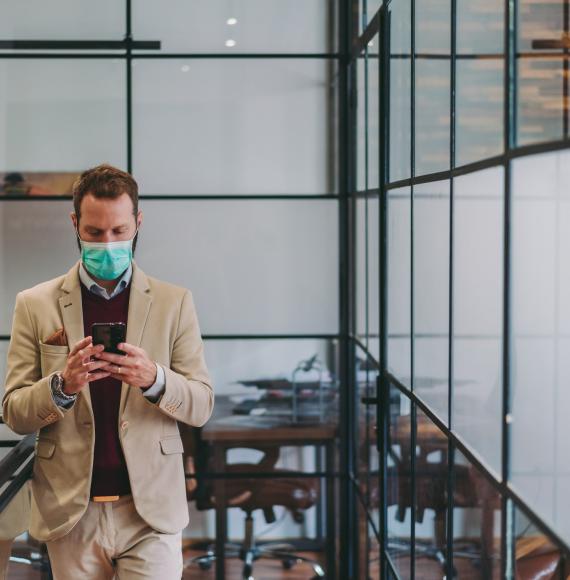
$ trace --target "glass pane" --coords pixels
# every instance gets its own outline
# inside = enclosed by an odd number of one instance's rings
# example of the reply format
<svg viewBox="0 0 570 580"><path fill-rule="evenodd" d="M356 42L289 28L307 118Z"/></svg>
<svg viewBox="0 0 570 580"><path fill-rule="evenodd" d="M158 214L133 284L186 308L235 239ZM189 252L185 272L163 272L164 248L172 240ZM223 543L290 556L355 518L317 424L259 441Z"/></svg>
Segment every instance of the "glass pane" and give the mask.
<svg viewBox="0 0 570 580"><path fill-rule="evenodd" d="M379 201L378 196L357 199L356 206L357 210L356 267L356 290L357 294L356 305L356 333L366 345L374 357L379 361L379 305L380 301L379 274L379 255L380 243L379 220Z"/></svg>
<svg viewBox="0 0 570 580"><path fill-rule="evenodd" d="M245 52L312 52L317 53L334 52L336 44L336 33L337 3L333 0L289 0L285 2L278 0L194 0L169 0L167 11L162 4L153 0L138 0L133 6L133 29L135 38L158 40L162 41L162 52L195 52L218 53Z"/></svg>
<svg viewBox="0 0 570 580"><path fill-rule="evenodd" d="M564 151L516 160L513 164L513 241L512 274L513 302L512 315L513 337L512 376L512 483L526 502L566 540L570 539L570 506L566 498L568 482L566 463L570 436L566 412L570 400L567 386L570 379L570 303L568 299L570 288L570 193L569 151Z"/></svg>
<svg viewBox="0 0 570 580"><path fill-rule="evenodd" d="M124 3L116 0L101 0L95 3L88 0L55 0L47 3L42 0L28 0L24 2L14 0L3 3L0 24L0 39L9 40L123 40L126 28ZM76 88L82 88L79 81ZM36 83L36 87L43 86Z"/></svg>
<svg viewBox="0 0 570 580"><path fill-rule="evenodd" d="M533 0L517 0L517 13L518 17L517 32L518 49L521 51L553 49L555 47L546 43L561 42L564 32L564 0L541 1Z"/></svg>
<svg viewBox="0 0 570 580"><path fill-rule="evenodd" d="M447 538L446 527L447 500L448 444L447 438L428 418L425 414L417 409L416 454L415 464L416 484L415 563L415 578L437 578L445 575Z"/></svg>
<svg viewBox="0 0 570 580"><path fill-rule="evenodd" d="M521 509L515 509L515 571L517 579L556 577L561 557L560 552L553 542L530 521ZM561 573L559 577L564 577Z"/></svg>
<svg viewBox="0 0 570 580"><path fill-rule="evenodd" d="M336 192L334 118L335 71L330 62L320 59L289 60L248 59L211 60L137 60L133 73L133 104L134 170L144 194L321 194Z"/></svg>
<svg viewBox="0 0 570 580"><path fill-rule="evenodd" d="M413 389L446 424L448 419L449 355L449 250L450 214L449 181L443 181L415 186L414 191L414 363Z"/></svg>
<svg viewBox="0 0 570 580"><path fill-rule="evenodd" d="M388 352L388 370L396 376L400 382L411 388L411 208L410 187L390 191L388 195L388 263L387 267L388 273L387 344Z"/></svg>
<svg viewBox="0 0 570 580"><path fill-rule="evenodd" d="M468 0L457 0L457 34L456 45L458 54L486 54L490 53L501 54L504 49L504 0L479 0L475 2Z"/></svg>
<svg viewBox="0 0 570 580"><path fill-rule="evenodd" d="M503 61L492 59L483 60L457 60L456 133L456 156L455 165L459 166L500 154L503 150L503 67Z"/></svg>
<svg viewBox="0 0 570 580"><path fill-rule="evenodd" d="M401 579L411 578L411 537L413 521L412 514L411 441L411 404L409 399L394 387L390 385L389 408L389 430L390 436L387 460L388 469L387 474L387 500L388 508L387 531L387 550L391 560Z"/></svg>
<svg viewBox="0 0 570 580"><path fill-rule="evenodd" d="M501 467L502 398L503 234L503 196L504 174L502 166L458 177L454 182L454 271L453 390L453 430L482 457L483 461L499 474Z"/></svg>
<svg viewBox="0 0 570 580"><path fill-rule="evenodd" d="M450 66L447 60L426 59L416 59L416 96L415 100L416 128L415 144L416 148L415 159L415 175L420 175L449 169L450 131Z"/></svg>
<svg viewBox="0 0 570 580"><path fill-rule="evenodd" d="M489 482L483 474L460 453L456 451L454 468L453 519L453 563L459 578L463 577L484 580L499 580L501 576L501 498L495 487Z"/></svg>
<svg viewBox="0 0 570 580"><path fill-rule="evenodd" d="M390 73L389 158L390 168L389 181L396 181L410 176L411 148L411 61L410 57L411 35L410 25L411 15L410 0L400 0L389 5L391 23L390 28Z"/></svg>
<svg viewBox="0 0 570 580"><path fill-rule="evenodd" d="M356 132L356 150L357 164L356 187L357 191L362 191L366 189L367 170L367 137L366 133L367 119L366 115L367 107L366 82L366 73L367 67L364 55L360 55L356 62L357 70L357 110L356 119L357 123Z"/></svg>
<svg viewBox="0 0 570 580"><path fill-rule="evenodd" d="M377 34L370 42L368 50L368 85L367 89L368 95L367 126L368 148L368 188L379 188L379 183L380 161L379 157L380 153L379 148L379 99L380 93L379 72L379 38Z"/></svg>
<svg viewBox="0 0 570 580"><path fill-rule="evenodd" d="M519 145L536 142L560 139L563 135L564 119L568 120L568 110L563 97L564 83L568 82L564 71L562 58L518 58L517 79L517 141Z"/></svg>
<svg viewBox="0 0 570 580"><path fill-rule="evenodd" d="M450 54L451 48L451 2L448 0L415 0L416 16L416 31L415 29L416 41L415 48L417 53L442 54Z"/></svg>
<svg viewBox="0 0 570 580"><path fill-rule="evenodd" d="M11 59L0 61L0 84L3 88L0 97L0 133L4 136L0 144L0 170L10 173L29 172L40 172L45 180L37 182L33 173L27 179L38 188L29 194L41 195L46 193L45 174L83 170L104 161L125 169L126 162L126 81L124 60ZM55 187L55 194L65 193L61 185Z"/></svg>
<svg viewBox="0 0 570 580"><path fill-rule="evenodd" d="M136 256L137 263L150 275L190 288L196 300L202 333L336 333L338 317L338 209L336 201L305 200L223 201L145 201L140 204L145 219ZM0 235L3 239L0 263L0 333L9 335L16 292L64 273L78 260L76 240L69 216L71 202L5 201L0 202Z"/></svg>

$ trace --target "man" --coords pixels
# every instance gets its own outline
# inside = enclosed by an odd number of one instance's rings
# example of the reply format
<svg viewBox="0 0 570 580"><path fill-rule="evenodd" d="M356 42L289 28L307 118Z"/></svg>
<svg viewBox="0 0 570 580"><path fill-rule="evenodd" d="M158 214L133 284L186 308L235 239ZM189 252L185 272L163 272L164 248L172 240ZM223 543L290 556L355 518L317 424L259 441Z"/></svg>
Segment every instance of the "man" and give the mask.
<svg viewBox="0 0 570 580"><path fill-rule="evenodd" d="M130 175L106 164L85 171L74 185L72 222L81 250L81 259L64 275L17 294L8 359L3 412L4 421L19 434L38 432L32 488L30 534L47 544L55 580L78 579L180 579L182 571L181 530L189 523L178 421L201 427L212 414L214 395L204 357L199 325L190 291L147 276L132 259L143 215L138 209L138 186ZM92 323L124 322L127 326L126 341L118 345L124 355L103 352L103 345L93 345L91 327Z"/></svg>

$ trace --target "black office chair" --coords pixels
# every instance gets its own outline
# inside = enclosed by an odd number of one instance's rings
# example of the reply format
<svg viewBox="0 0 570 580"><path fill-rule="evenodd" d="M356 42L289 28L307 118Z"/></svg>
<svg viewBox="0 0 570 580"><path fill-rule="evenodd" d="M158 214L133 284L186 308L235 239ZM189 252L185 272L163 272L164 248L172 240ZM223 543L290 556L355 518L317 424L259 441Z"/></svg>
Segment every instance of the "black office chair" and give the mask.
<svg viewBox="0 0 570 580"><path fill-rule="evenodd" d="M279 453L278 448L259 445L256 449L265 453L258 463L241 463L226 466L225 471L230 477L224 484L224 508L239 507L245 512L244 543L228 543L226 547L226 556L239 558L244 562L242 576L245 580L253 580L253 566L255 561L262 558L279 560L285 569L289 569L299 562L304 562L310 565L314 572L314 579L325 578L325 573L319 562L296 554L294 546L280 542L265 542L261 545L256 543L254 530L253 511L262 510L266 523L276 522L274 506L282 506L289 510L296 522L301 524L304 520L304 511L315 505L319 494L319 480L315 478L305 478L283 477L289 471L275 468ZM211 467L208 446L200 440L198 429L182 428L182 436L185 447L185 463L188 475L196 475ZM199 477L187 479L187 495L189 500L194 500L198 510L209 510L219 507L216 495L216 484L209 480L200 480ZM216 558L214 546L210 546L204 554L191 559L189 564L195 564L204 570L210 569ZM245 477L231 480L231 474L256 473L274 472L280 476L274 479L266 478Z"/></svg>

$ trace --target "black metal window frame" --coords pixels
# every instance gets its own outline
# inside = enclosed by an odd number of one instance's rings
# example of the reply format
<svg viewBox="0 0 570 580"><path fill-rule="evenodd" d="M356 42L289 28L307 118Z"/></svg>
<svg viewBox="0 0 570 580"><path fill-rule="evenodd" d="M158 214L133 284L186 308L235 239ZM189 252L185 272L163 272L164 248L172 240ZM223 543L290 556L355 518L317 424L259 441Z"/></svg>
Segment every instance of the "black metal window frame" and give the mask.
<svg viewBox="0 0 570 580"><path fill-rule="evenodd" d="M380 327L380 372L376 402L378 411L377 447L380 451L381 528L379 538L382 557L381 578L400 577L387 551L387 530L388 520L386 482L389 432L388 399L389 388L395 388L411 402L411 449L415 448L418 410L425 414L448 439L447 498L447 546L446 575L453 578L453 509L454 455L458 451L484 476L501 497L501 545L502 577L514 578L515 549L514 540L515 510L519 510L561 553L561 578L567 576L570 545L549 526L516 491L510 483L511 379L510 373L512 333L511 324L511 211L512 160L522 157L570 148L568 110L564 111L562 139L519 146L516 141L517 103L517 60L523 57L562 57L564 70L569 70L568 51L532 53L517 51L517 0L504 0L504 52L500 54L459 54L457 50L457 0L450 0L451 38L449 55L426 55L415 51L416 0L409 0L411 9L410 55L390 54L390 7L401 0L386 0L360 33L354 36L351 53L351 64L367 54L369 40L380 35L379 57L380 97L379 101L380 189L357 190L354 179L352 190L354 199L380 197L379 211L380 237L379 257ZM454 178L494 167L503 167L504 181L503 228L502 365L502 460L500 477L448 426L452 426L453 392L453 246ZM411 221L411 287L410 338L414 338L414 284L413 280L414 186L442 180L449 181L449 254L448 415L445 422L413 391L414 340L411 341L411 365L412 389L388 371L387 357L388 215L387 201L390 190L410 187ZM456 71L458 59L503 59L504 96L503 113L503 152L499 155L456 166ZM424 58L450 60L449 110L450 125L448 170L415 175L415 60ZM409 58L411 71L410 96L410 174L408 178L390 181L389 170L390 148L389 122L390 94L390 61L395 58ZM415 528L412 517L410 578L414 579ZM568 30L570 17L569 1L564 0L564 29ZM564 76L563 97L569 95L569 76ZM415 461L412 453L412 497L414 497ZM358 0L353 0L353 11L358 12Z"/></svg>
<svg viewBox="0 0 570 580"><path fill-rule="evenodd" d="M341 409L339 413L339 445L340 461L335 469L308 471L291 470L282 476L303 478L316 477L338 481L339 495L335 498L343 507L339 510L341 542L346 545L356 532L356 521L352 512L355 500L351 485L354 475L352 468L353 454L348 437L353 424L348 415L353 408L352 350L354 346L350 334L351 309L349 305L353 297L349 272L352 267L347 258L351 254L347 239L352 233L350 206L350 171L346 168L352 151L345 139L349 127L351 103L348 98L348 53L353 34L344 24L349 21L350 0L332 0L330 4L338 21L335 43L339 45L339 50L328 52L242 52L220 53L190 52L134 53L134 50L160 50L161 43L157 40L134 40L132 32L132 0L125 0L125 35L123 40L20 40L0 39L0 60L92 60L118 59L124 61L126 74L126 171L133 172L133 108L132 63L136 60L160 59L231 60L239 59L256 60L328 60L337 62L338 83L336 88L339 121L335 138L338 144L336 161L338 172L336 193L310 194L163 194L140 194L139 200L167 201L209 201L214 202L272 200L303 201L326 200L338 204L339 237L338 241L339 259L338 291L340 296L338 315L339 333L269 334L202 334L204 341L249 340L333 340L339 342L340 385ZM345 578L351 577L355 558L353 549L338 554L338 570L328 570L332 578L340 577ZM70 196L47 195L39 197L0 197L0 202L69 202ZM243 472L230 478L280 478L279 474L254 472L248 473ZM199 474L202 479L229 479L230 475L216 472ZM10 334L0 335L0 342L9 342Z"/></svg>

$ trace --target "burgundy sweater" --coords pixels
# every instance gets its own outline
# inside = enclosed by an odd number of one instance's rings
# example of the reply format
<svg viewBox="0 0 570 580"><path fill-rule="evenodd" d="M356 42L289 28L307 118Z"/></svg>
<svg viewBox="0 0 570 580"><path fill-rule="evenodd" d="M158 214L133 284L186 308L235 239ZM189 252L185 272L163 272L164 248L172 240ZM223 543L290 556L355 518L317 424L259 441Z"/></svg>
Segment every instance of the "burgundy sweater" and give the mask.
<svg viewBox="0 0 570 580"><path fill-rule="evenodd" d="M91 495L101 496L130 494L130 486L126 464L119 438L119 409L121 393L121 381L111 377L107 377L90 383L90 392L95 424L95 442L93 474L91 485ZM84 336L90 336L92 323L119 322L127 323L130 288L130 282L123 291L109 300L94 294L81 284L84 329Z"/></svg>

